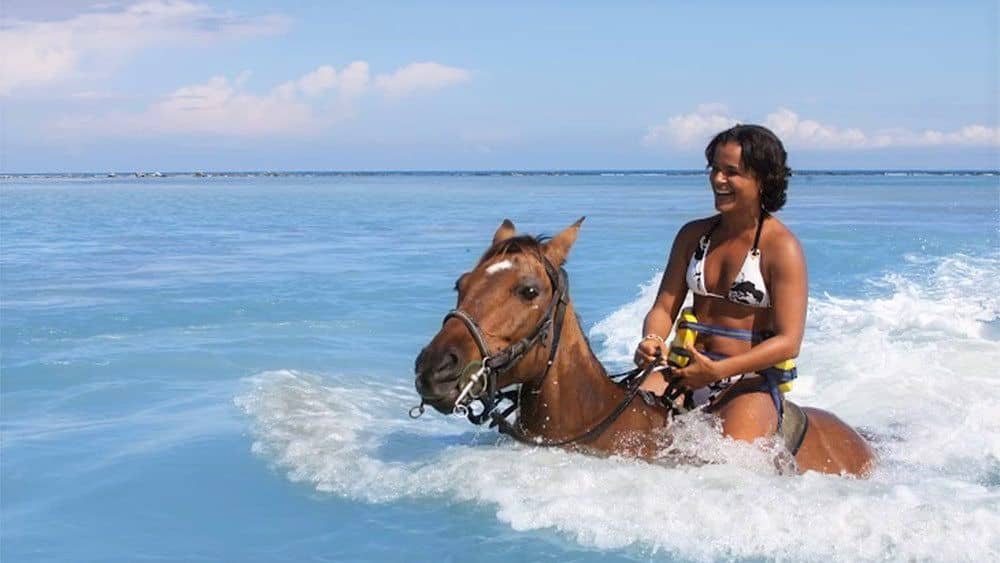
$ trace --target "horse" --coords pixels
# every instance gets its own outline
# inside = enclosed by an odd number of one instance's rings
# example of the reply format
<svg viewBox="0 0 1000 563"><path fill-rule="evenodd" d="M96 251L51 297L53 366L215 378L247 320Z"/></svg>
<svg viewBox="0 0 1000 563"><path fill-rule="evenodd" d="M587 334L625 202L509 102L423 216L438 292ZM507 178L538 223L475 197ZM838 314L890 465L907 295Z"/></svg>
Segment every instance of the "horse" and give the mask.
<svg viewBox="0 0 1000 563"><path fill-rule="evenodd" d="M592 351L570 300L564 264L582 226L582 218L551 238L518 235L512 222L505 219L497 229L490 245L473 269L461 275L456 282L457 307L446 315L442 326L415 360L415 387L422 400L411 416L422 415L426 403L443 414L466 414L475 424L489 421L503 432L529 444L566 447L599 454L616 454L651 459L661 452L675 408L672 402L637 400L641 379L651 367L639 374L632 372L626 383L615 382ZM798 470L865 477L875 466L874 450L857 431L831 413L817 408L795 407L806 418L794 457ZM482 402L481 412L473 412L472 401ZM500 411L505 398L512 404ZM507 420L516 409L514 423Z"/></svg>

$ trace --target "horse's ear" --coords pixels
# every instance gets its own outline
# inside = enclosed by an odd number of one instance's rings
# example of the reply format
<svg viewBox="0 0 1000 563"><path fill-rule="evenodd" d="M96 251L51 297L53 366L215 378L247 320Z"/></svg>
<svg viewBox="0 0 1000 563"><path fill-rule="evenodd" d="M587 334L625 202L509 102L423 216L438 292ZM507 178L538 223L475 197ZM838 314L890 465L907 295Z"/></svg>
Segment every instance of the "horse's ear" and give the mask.
<svg viewBox="0 0 1000 563"><path fill-rule="evenodd" d="M577 239L580 227L586 217L582 217L544 244L544 254L551 262L557 266L561 266L565 261L571 248Z"/></svg>
<svg viewBox="0 0 1000 563"><path fill-rule="evenodd" d="M516 229L513 223L508 219L504 219L503 221L496 231L493 238L492 244L494 245L501 241L506 240L514 236L516 232Z"/></svg>

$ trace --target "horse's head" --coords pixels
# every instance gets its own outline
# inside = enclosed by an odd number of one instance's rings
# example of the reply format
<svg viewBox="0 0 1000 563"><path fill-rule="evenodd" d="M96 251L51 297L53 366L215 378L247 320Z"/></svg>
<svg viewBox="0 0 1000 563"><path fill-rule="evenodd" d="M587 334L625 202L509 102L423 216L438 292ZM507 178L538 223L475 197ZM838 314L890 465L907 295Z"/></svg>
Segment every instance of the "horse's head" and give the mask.
<svg viewBox="0 0 1000 563"><path fill-rule="evenodd" d="M418 356L415 363L415 386L423 401L443 413L451 413L469 375L489 353L510 363L498 371L497 386L501 388L514 383L525 383L540 375L546 360L543 346L535 345L550 336L553 313L560 298L568 299L561 269L578 233L582 218L548 241L523 235L517 237L514 225L505 219L494 235L492 243L473 269L460 276L454 285L458 294L456 309L447 315L442 327Z"/></svg>

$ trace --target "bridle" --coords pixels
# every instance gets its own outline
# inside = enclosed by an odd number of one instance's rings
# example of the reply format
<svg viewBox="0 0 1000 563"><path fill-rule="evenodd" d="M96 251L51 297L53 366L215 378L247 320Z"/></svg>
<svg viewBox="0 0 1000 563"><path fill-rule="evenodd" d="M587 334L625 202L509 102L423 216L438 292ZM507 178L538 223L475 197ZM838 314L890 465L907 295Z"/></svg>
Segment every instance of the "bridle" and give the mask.
<svg viewBox="0 0 1000 563"><path fill-rule="evenodd" d="M536 345L547 341L550 330L552 334L546 366L538 385L543 383L552 367L560 338L568 300L568 281L564 270L556 267L544 256L538 255L544 266L552 288L552 296L541 318L527 336L496 352L491 351L482 329L471 315L460 309L451 310L444 317L443 324L454 318L462 322L472 337L482 358L467 365L460 376L461 391L455 402L454 411L458 414L466 416L470 422L479 425L491 420L490 427L499 425L498 419L504 419L517 408L519 389L502 389L497 386L497 378L511 369ZM422 400L420 405L411 409L410 416L417 419L424 411ZM477 411L468 406L466 398L480 403L482 408ZM509 400L513 403L502 412L498 412L499 404L505 400Z"/></svg>
<svg viewBox="0 0 1000 563"><path fill-rule="evenodd" d="M497 378L511 369L537 344L546 342L550 329L552 333L548 357L544 369L535 387L541 389L552 367L557 352L568 302L568 280L564 269L555 267L544 255L539 255L552 286L552 296L543 315L529 334L505 348L494 353L490 349L482 329L471 315L460 309L451 310L444 317L443 324L454 318L461 321L472 337L482 358L465 366L459 379L460 392L454 403L454 412L465 417L474 424L481 425L489 421L489 428L497 427L500 432L511 436L519 441L533 445L559 446L591 439L606 430L626 409L638 393L641 382L657 367L651 364L645 369L636 369L611 377L621 377L627 388L625 397L618 407L600 422L584 432L570 438L551 442L528 436L517 423L511 424L506 418L519 407L519 397L524 384L498 388ZM424 400L409 411L410 418L419 418L424 412ZM471 409L471 402L481 403L481 409ZM505 408L500 407L505 400L511 403Z"/></svg>

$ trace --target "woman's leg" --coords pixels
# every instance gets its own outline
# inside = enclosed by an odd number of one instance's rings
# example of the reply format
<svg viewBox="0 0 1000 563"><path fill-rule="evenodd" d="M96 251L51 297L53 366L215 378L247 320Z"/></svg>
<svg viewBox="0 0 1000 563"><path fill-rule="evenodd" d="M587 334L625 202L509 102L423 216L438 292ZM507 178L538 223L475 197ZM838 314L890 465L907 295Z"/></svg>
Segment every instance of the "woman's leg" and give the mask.
<svg viewBox="0 0 1000 563"><path fill-rule="evenodd" d="M712 409L723 420L723 433L734 439L749 442L771 435L777 430L778 418L774 403L769 393L765 392L745 392L726 398L723 403Z"/></svg>

